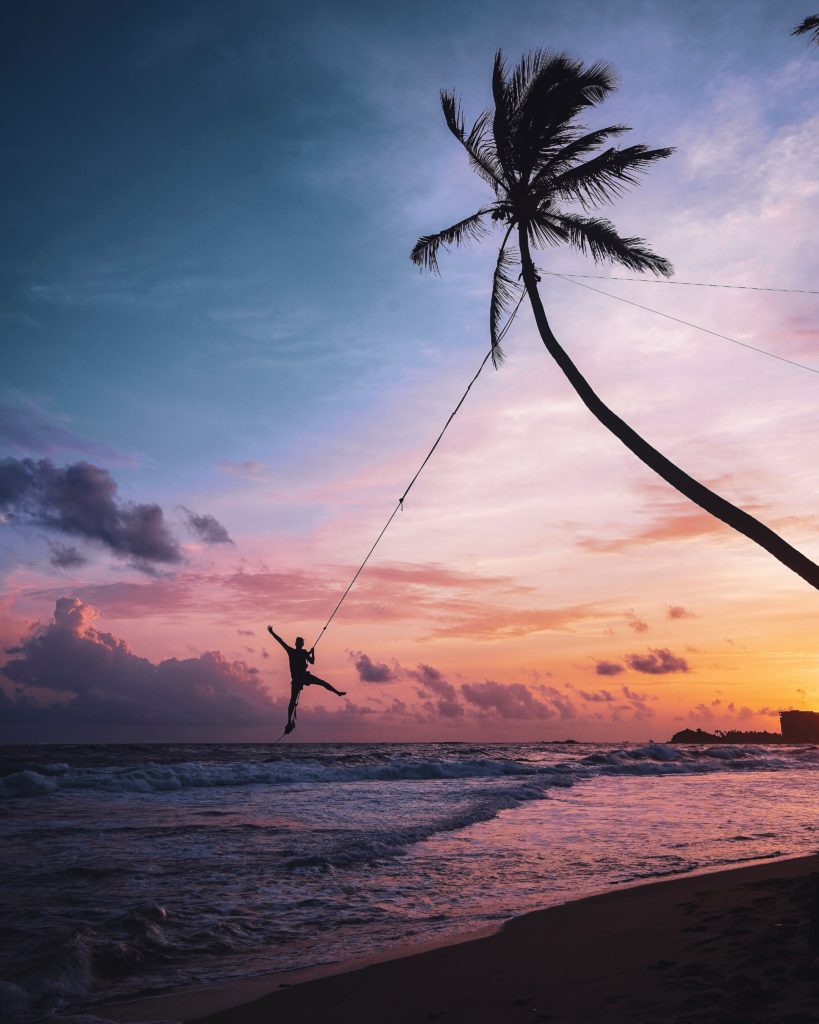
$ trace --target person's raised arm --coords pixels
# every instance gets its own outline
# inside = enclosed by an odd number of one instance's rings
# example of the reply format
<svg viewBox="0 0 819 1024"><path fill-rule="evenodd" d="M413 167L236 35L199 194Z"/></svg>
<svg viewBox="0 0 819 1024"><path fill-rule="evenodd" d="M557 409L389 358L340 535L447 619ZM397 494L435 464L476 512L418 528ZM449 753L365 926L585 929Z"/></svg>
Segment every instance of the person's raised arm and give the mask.
<svg viewBox="0 0 819 1024"><path fill-rule="evenodd" d="M307 652L307 658L309 663L314 665L315 661L314 647L310 647L312 648Z"/></svg>
<svg viewBox="0 0 819 1024"><path fill-rule="evenodd" d="M289 650L289 645L279 636L275 632L272 627L273 626L268 625L267 629L271 635L281 646L287 650Z"/></svg>

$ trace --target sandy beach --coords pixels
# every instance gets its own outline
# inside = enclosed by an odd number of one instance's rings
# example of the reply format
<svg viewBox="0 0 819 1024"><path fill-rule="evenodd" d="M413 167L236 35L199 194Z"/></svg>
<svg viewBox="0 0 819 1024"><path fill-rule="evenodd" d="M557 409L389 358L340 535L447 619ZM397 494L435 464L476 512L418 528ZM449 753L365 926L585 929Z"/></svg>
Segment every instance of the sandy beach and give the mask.
<svg viewBox="0 0 819 1024"><path fill-rule="evenodd" d="M530 1021L581 1024L598 1021L671 1022L678 1024L728 1024L759 1021L793 1024L819 1022L819 971L813 965L819 928L819 857L804 857L623 889L524 915L505 924L496 934L299 982L296 975L257 981L257 992L275 985L275 990L253 999L247 986L226 987L107 1008L102 1014L123 1022L163 1018L214 1024L264 1024L268 1021L362 1023L375 1022L467 1022Z"/></svg>

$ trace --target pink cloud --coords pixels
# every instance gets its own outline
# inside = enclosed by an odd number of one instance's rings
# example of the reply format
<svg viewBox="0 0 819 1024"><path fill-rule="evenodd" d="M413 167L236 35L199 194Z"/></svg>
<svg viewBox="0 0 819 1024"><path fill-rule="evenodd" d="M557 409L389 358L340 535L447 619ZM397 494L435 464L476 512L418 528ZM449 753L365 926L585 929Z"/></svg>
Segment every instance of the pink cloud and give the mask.
<svg viewBox="0 0 819 1024"><path fill-rule="evenodd" d="M382 581L391 585L410 586L419 586L425 588L454 589L465 589L471 592L476 586L518 593L529 592L534 588L521 586L508 577L500 576L490 576L448 568L437 563L428 563L420 565L404 565L394 563L390 565L367 566L368 580Z"/></svg>
<svg viewBox="0 0 819 1024"><path fill-rule="evenodd" d="M578 541L578 546L586 550L604 553L615 553L646 544L665 543L673 542L727 532L729 528L705 512L693 511L686 513L679 513L655 518L649 525L636 528L632 533L620 537L608 539L585 538Z"/></svg>
<svg viewBox="0 0 819 1024"><path fill-rule="evenodd" d="M647 623L638 616L633 611L629 612L627 621L630 628L636 633L641 634L648 631L649 627Z"/></svg>
<svg viewBox="0 0 819 1024"><path fill-rule="evenodd" d="M154 578L143 581L121 581L110 583L80 585L74 588L76 594L82 601L104 609L106 617L132 619L183 612L201 611L211 606L202 587L202 577L195 574L186 573L172 576ZM62 589L49 589L29 591L29 596L55 601L62 595Z"/></svg>
<svg viewBox="0 0 819 1024"><path fill-rule="evenodd" d="M668 607L667 612L667 617L673 620L686 619L695 617L694 613L679 605L673 605Z"/></svg>
<svg viewBox="0 0 819 1024"><path fill-rule="evenodd" d="M571 629L572 625L604 616L585 607L576 607L545 609L515 609L497 608L487 609L474 607L459 609L450 607L450 621L443 620L431 633L431 637L468 637L472 639L504 639L551 631Z"/></svg>

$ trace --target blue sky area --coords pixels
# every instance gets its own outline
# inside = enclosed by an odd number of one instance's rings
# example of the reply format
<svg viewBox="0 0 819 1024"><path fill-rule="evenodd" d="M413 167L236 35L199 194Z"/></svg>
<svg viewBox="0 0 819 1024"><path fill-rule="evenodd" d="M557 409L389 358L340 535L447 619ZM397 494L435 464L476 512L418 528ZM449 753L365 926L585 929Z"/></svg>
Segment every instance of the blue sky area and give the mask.
<svg viewBox="0 0 819 1024"><path fill-rule="evenodd" d="M466 171L452 182L459 154L438 113L438 89L459 87L470 110L487 101L492 52L500 45L512 58L539 44L616 64L623 85L602 116L635 125L641 142L675 144L674 122L713 97L727 78L774 70L800 46L787 31L805 12L803 3L503 3L334 4L37 2L6 8L2 62L6 105L2 206L7 238L0 290L6 398L69 420L78 433L139 457L142 473L158 482L201 472L224 460L271 460L284 469L310 458L321 438L354 432L408 383L437 373L477 348L464 329L480 330L484 309L466 309L470 264L452 260L443 283L420 278L406 257L416 236L470 211L481 190Z"/></svg>

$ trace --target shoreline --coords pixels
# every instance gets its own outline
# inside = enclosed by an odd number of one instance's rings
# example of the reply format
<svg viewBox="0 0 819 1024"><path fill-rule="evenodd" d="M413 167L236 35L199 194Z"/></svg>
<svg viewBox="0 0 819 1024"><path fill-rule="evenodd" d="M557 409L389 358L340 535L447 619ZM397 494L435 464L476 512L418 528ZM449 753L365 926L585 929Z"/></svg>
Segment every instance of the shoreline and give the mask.
<svg viewBox="0 0 819 1024"><path fill-rule="evenodd" d="M204 1024L261 1024L274 1018L364 1024L379 1021L494 1021L507 1018L586 1024L597 1019L712 1023L718 1011L720 1022L764 1020L815 1022L819 1019L819 972L810 966L817 951L809 944L811 910L819 919L819 855L769 860L636 883L526 913L476 933L391 950L377 955L97 1007L90 1011L122 1024L161 1019ZM751 1003L741 994L743 989L755 994ZM757 980L763 966L766 982Z"/></svg>

